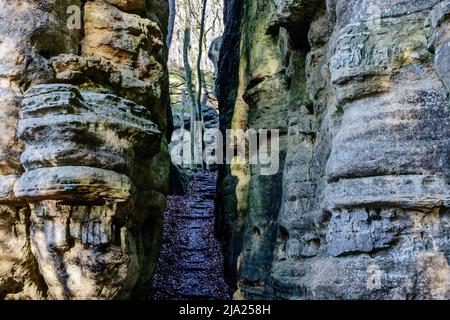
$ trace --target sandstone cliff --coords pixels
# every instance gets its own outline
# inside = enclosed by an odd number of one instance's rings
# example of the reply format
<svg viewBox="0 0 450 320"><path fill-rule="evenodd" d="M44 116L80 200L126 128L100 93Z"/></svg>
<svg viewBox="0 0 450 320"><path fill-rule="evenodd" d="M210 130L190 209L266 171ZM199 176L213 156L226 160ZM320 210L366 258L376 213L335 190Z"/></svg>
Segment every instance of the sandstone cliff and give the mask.
<svg viewBox="0 0 450 320"><path fill-rule="evenodd" d="M0 0L0 7L0 151L0 298L13 299L84 299L145 298L158 254L163 212L168 185L167 118L168 86L166 65L167 55L164 43L167 15L167 2L157 0L135 0L131 1L109 0L82 1L76 0L36 0L18 1Z"/></svg>
<svg viewBox="0 0 450 320"><path fill-rule="evenodd" d="M217 231L225 243L225 267L229 283L237 286L236 298L327 299L450 299L450 187L449 30L450 2L446 0L261 0L255 1L231 0L226 3L226 22L217 85L222 128L277 128L281 131L280 148L281 171L278 175L267 177L258 175L258 166L232 164L220 169Z"/></svg>

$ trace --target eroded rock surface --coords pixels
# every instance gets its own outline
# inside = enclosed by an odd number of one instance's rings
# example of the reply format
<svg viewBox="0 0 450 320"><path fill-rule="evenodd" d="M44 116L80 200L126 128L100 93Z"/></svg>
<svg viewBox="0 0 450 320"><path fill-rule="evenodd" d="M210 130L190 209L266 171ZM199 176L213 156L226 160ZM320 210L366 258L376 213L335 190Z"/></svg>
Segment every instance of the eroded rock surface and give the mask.
<svg viewBox="0 0 450 320"><path fill-rule="evenodd" d="M0 6L0 109L1 117L0 204L0 297L12 299L97 299L146 298L150 289L150 280L157 261L166 193L168 188L167 113L166 50L162 44L167 16L167 4L163 1L74 1L31 0L19 2L1 1ZM81 29L68 28L70 5L78 6L82 13Z"/></svg>
<svg viewBox="0 0 450 320"><path fill-rule="evenodd" d="M217 82L222 128L256 128L279 129L281 133L280 150L281 173L267 178L259 175L257 166L230 166L221 168L219 181L218 231L225 243L225 270L229 283L237 286L236 298L329 299L450 299L450 247L448 242L450 211L450 162L448 37L449 1L395 0L384 1L334 0L305 1L301 0L245 1L228 1L226 25Z"/></svg>

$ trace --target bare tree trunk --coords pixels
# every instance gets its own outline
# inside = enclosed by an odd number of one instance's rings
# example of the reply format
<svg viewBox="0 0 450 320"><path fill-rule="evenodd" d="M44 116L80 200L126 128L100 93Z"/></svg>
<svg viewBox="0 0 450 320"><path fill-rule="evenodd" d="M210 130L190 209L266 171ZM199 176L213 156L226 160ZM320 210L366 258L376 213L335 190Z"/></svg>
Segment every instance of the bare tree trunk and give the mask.
<svg viewBox="0 0 450 320"><path fill-rule="evenodd" d="M168 32L166 42L167 48L171 49L170 48L172 42L174 27L176 15L176 8L175 1L177 0L169 0L169 13L168 28Z"/></svg>
<svg viewBox="0 0 450 320"><path fill-rule="evenodd" d="M198 88L196 104L198 116L199 116L199 120L203 126L203 130L205 129L202 108L202 77L201 62L203 53L203 49L205 29L205 20L207 0L203 0L202 8L201 21L199 40L197 63L197 71L198 83L197 88ZM202 158L202 169L205 170L205 164ZM205 148L204 143L202 138L202 153Z"/></svg>
<svg viewBox="0 0 450 320"><path fill-rule="evenodd" d="M191 122L190 126L191 146L191 167L192 169L195 161L195 123L196 119L195 104L195 99L193 89L192 76L192 72L189 60L189 54L191 43L191 7L190 0L184 0L183 4L185 13L184 22L184 28L183 51L183 60L184 64L185 74L186 87L188 95L188 100L191 107Z"/></svg>
<svg viewBox="0 0 450 320"><path fill-rule="evenodd" d="M201 100L202 96L202 76L201 63L203 52L204 39L205 27L205 19L207 0L203 0L202 12L201 19L201 23L199 39L199 50L197 60L197 70L198 84L197 101L197 105L196 103L198 110L200 116L201 114L200 120L202 120Z"/></svg>

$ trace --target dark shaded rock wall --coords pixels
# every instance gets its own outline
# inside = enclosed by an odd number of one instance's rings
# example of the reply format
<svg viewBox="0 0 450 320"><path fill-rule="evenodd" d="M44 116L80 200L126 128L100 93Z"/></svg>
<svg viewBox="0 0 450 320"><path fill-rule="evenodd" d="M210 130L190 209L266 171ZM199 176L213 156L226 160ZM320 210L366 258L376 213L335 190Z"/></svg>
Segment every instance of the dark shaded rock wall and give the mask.
<svg viewBox="0 0 450 320"><path fill-rule="evenodd" d="M1 0L0 5L0 129L1 137L0 145L0 297L8 299L89 299L146 298L158 255L163 213L168 186L169 162L166 139L168 90L166 65L167 53L163 43L167 17L166 1L70 0L41 0L15 1ZM69 28L71 20L79 8L82 28Z"/></svg>
<svg viewBox="0 0 450 320"><path fill-rule="evenodd" d="M243 4L243 0L231 0L224 2L224 13L225 29L222 39L216 84L216 95L219 103L220 119L220 129L222 132L231 127L234 113L237 109L240 101L239 94L242 95L242 91L238 93L239 81L240 47L242 22ZM237 265L237 261L242 245L243 225L244 211L238 207L236 192L238 185L238 180L236 176L231 174L231 167L223 165L219 167L219 174L217 190L218 194L216 206L216 232L224 245L224 267L226 280L232 285L236 283L238 275ZM244 188L240 194L246 203L246 193Z"/></svg>
<svg viewBox="0 0 450 320"><path fill-rule="evenodd" d="M226 8L227 21L219 68L218 87L222 128L276 128L280 130L280 174L273 176L260 176L256 166L234 164L221 168L219 183L218 221L217 232L224 239L227 279L237 289L235 298L327 299L450 299L450 210L450 192L449 67L449 1L361 0L261 0L257 1L228 1Z"/></svg>

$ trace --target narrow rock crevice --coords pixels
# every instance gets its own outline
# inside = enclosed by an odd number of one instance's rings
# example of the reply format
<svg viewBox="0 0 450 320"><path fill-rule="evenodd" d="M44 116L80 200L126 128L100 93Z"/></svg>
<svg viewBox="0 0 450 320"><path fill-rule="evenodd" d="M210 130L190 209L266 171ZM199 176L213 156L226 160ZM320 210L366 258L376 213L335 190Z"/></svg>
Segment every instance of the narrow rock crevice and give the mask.
<svg viewBox="0 0 450 320"><path fill-rule="evenodd" d="M214 234L214 199L216 195L216 173L193 173L186 194L182 196L169 196L167 208L164 215L164 223L163 240L158 264L152 284L151 300L199 300L203 299L212 300L224 300L230 298L229 291L223 276L223 259L220 245Z"/></svg>

